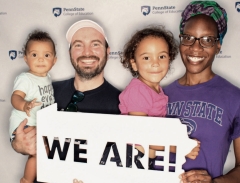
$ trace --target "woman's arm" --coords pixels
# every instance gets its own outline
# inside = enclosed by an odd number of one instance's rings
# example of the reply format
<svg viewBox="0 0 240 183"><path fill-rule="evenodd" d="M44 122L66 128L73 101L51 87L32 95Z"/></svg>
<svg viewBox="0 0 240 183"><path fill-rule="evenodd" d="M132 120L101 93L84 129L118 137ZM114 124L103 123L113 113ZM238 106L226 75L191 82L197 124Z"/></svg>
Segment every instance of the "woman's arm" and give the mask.
<svg viewBox="0 0 240 183"><path fill-rule="evenodd" d="M212 179L211 177L206 170L191 170L182 174L181 175L181 179L183 183L186 183L196 181L204 181L204 183L239 183L240 181L240 137L233 141L235 156L236 163L234 168L226 174L222 176Z"/></svg>
<svg viewBox="0 0 240 183"><path fill-rule="evenodd" d="M214 179L214 183L239 183L240 181L240 137L239 137L233 141L234 150L235 156L235 167L226 174L217 178Z"/></svg>

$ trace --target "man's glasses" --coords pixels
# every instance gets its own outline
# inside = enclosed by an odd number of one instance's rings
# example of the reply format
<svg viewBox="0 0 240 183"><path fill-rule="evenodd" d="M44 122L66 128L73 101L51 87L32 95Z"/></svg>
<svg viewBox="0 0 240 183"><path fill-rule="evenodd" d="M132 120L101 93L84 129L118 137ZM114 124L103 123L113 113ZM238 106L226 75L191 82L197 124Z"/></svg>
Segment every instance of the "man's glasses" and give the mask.
<svg viewBox="0 0 240 183"><path fill-rule="evenodd" d="M181 34L179 35L180 41L180 43L185 46L191 46L196 42L194 41L198 40L200 45L204 48L209 48L214 46L215 44L215 43L220 39L215 37L209 36L205 36L198 38L195 37L190 35L185 34Z"/></svg>
<svg viewBox="0 0 240 183"><path fill-rule="evenodd" d="M81 92L76 90L73 94L70 102L66 108L65 111L76 112L78 111L77 103L80 102L84 99L84 94Z"/></svg>

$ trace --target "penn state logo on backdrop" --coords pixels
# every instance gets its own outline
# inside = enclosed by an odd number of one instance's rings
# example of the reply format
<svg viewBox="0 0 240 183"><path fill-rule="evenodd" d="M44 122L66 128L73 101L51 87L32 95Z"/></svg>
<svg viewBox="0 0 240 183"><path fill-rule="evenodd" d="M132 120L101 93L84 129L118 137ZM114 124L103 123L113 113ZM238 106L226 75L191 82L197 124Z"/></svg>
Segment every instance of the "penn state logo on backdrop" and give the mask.
<svg viewBox="0 0 240 183"><path fill-rule="evenodd" d="M19 58L23 58L24 56L24 55L23 51L18 51L18 55L17 53L18 57Z"/></svg>
<svg viewBox="0 0 240 183"><path fill-rule="evenodd" d="M57 8L53 8L53 13L55 17L56 17L60 16L62 12L62 8L56 7Z"/></svg>
<svg viewBox="0 0 240 183"><path fill-rule="evenodd" d="M231 59L231 55L226 52L225 52L221 50L218 54L217 53L215 57L218 59Z"/></svg>
<svg viewBox="0 0 240 183"><path fill-rule="evenodd" d="M236 10L239 12L240 12L240 2L236 2L235 5Z"/></svg>
<svg viewBox="0 0 240 183"><path fill-rule="evenodd" d="M141 11L144 16L148 15L150 13L151 9L151 7L149 6L141 6Z"/></svg>
<svg viewBox="0 0 240 183"><path fill-rule="evenodd" d="M17 51L15 50L10 50L9 52L9 56L11 60L12 60L16 59L17 55Z"/></svg>
<svg viewBox="0 0 240 183"><path fill-rule="evenodd" d="M187 125L187 131L188 135L190 135L194 132L196 131L197 127L197 125L195 121L191 119L185 118L180 118L180 119L182 123L183 124Z"/></svg>

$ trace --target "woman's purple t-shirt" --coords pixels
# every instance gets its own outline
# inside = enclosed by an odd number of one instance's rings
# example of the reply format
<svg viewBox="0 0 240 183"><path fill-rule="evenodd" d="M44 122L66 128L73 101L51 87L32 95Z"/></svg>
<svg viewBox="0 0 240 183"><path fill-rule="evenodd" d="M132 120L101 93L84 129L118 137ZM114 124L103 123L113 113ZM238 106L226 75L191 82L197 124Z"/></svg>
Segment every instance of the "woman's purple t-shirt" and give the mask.
<svg viewBox="0 0 240 183"><path fill-rule="evenodd" d="M207 82L192 86L182 86L176 81L164 88L164 91L169 98L167 116L172 117L179 117L183 124L187 125L189 137L198 139L201 143L199 154L195 160L187 159L186 163L183 166L184 170L199 169L205 169L214 178L222 175L225 161L229 151L229 147L232 141L240 136L240 89L230 83L221 77L217 75Z"/></svg>

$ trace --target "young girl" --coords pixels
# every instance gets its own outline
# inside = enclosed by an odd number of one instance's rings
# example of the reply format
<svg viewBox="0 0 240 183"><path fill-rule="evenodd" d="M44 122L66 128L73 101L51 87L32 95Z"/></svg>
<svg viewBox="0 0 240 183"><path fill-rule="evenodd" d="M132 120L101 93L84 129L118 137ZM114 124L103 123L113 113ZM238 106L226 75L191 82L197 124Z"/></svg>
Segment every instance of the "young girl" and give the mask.
<svg viewBox="0 0 240 183"><path fill-rule="evenodd" d="M159 84L161 80L165 77L170 67L171 62L173 61L178 53L178 44L171 32L166 30L163 26L153 26L136 32L130 40L125 45L121 62L125 68L129 70L134 77L130 83L123 92L119 95L120 102L119 106L121 114L143 116L149 116L164 117L166 114L166 109L168 98L163 92L163 91ZM149 159L150 170L152 167L153 161L155 157L155 150L164 150L164 147L160 146L150 146ZM134 160L138 168L144 168L138 159L144 156L144 151L143 146L137 145L138 154ZM193 159L196 157L199 148L199 144L194 151L195 151L187 155ZM131 168L131 157L128 157L127 166ZM129 156L131 156L132 147L128 145ZM176 152L176 149L171 149L171 152Z"/></svg>
<svg viewBox="0 0 240 183"><path fill-rule="evenodd" d="M21 73L15 80L14 85L11 101L14 108L11 114L10 121L10 126L9 131L12 141L14 138L14 134L21 121L23 121L26 117L28 120L27 126L25 126L25 132L31 131L36 125L36 112L40 109L54 103L53 88L52 89L51 79L48 72L57 61L56 54L55 45L52 39L48 33L40 31L35 31L30 33L25 44L23 49L24 55L24 59L27 64L29 68L28 72ZM32 156L29 156L28 161L27 161L23 178L21 178L20 183L28 183L33 182L36 176L36 155Z"/></svg>

